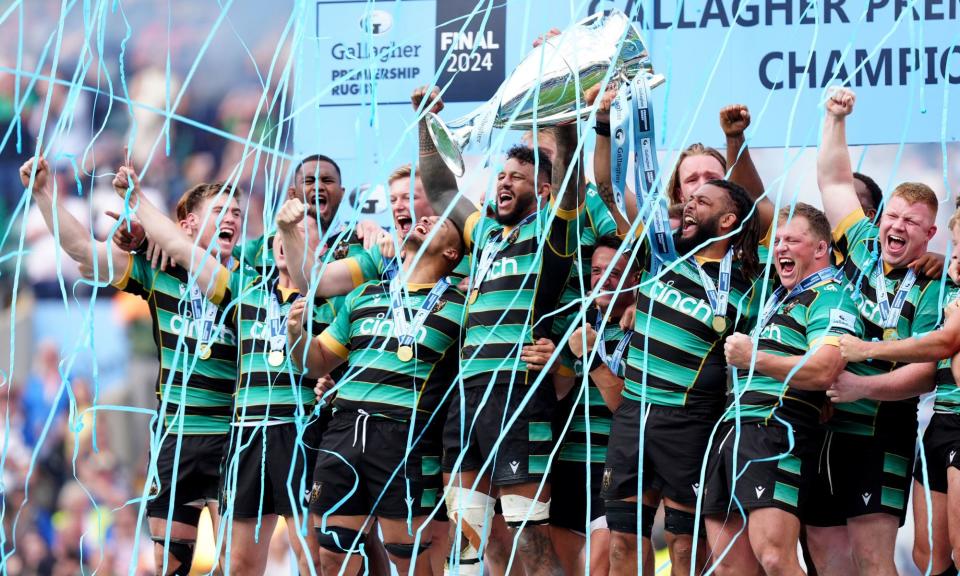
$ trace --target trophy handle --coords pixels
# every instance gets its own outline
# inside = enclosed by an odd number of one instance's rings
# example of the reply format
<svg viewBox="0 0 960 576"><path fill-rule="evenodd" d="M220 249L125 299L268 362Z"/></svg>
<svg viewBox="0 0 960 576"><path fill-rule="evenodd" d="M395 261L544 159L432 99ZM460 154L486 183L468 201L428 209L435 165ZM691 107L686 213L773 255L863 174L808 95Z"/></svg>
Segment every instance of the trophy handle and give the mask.
<svg viewBox="0 0 960 576"><path fill-rule="evenodd" d="M440 156L449 169L458 177L463 176L466 167L461 152L469 137L472 126L465 126L453 132L449 129L439 116L431 112L427 114L425 118L429 134Z"/></svg>

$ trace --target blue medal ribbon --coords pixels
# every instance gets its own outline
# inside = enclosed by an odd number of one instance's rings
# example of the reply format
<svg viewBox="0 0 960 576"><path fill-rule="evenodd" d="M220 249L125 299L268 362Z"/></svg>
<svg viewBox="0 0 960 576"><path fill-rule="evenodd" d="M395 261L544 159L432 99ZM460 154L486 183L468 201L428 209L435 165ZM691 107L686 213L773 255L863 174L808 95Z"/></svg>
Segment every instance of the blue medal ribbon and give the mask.
<svg viewBox="0 0 960 576"><path fill-rule="evenodd" d="M605 324L603 320L603 313L597 310L597 316L594 324L594 328L598 336L597 344L598 348L597 352L600 356L605 365L609 368L614 375L620 375L620 368L622 363L622 359L633 334L633 330L624 331L624 335L618 343L613 353L609 355L606 352L606 347L604 333Z"/></svg>
<svg viewBox="0 0 960 576"><path fill-rule="evenodd" d="M498 234L502 234L502 228L496 228L490 232L490 236L487 243L482 250L476 276L473 282L473 291L479 291L481 285L497 257L503 249L515 242L519 235L521 227L532 221L537 216L538 212L532 212L520 221L506 238L501 238L498 242L492 239Z"/></svg>
<svg viewBox="0 0 960 576"><path fill-rule="evenodd" d="M909 269L897 288L892 305L890 302L886 287L886 279L881 259L877 257L874 262L874 279L877 304L880 309L883 330L893 329L895 330L908 294L917 280L914 270Z"/></svg>
<svg viewBox="0 0 960 576"><path fill-rule="evenodd" d="M660 266L677 258L669 224L668 208L664 197L655 187L659 170L655 138L655 130L650 90L647 80L643 74L638 74L630 84L630 88L633 101L633 120L632 124L633 142L633 152L635 164L635 193L637 197L638 211L648 204L650 209L648 232L653 258L653 271L658 270Z"/></svg>
<svg viewBox="0 0 960 576"><path fill-rule="evenodd" d="M797 295L824 281L836 281L837 276L836 271L832 266L821 269L808 276L799 283L784 297L785 290L782 286L778 287L773 293L766 307L756 328L756 333L760 333L770 321L780 306Z"/></svg>
<svg viewBox="0 0 960 576"><path fill-rule="evenodd" d="M391 313L393 318L395 335L399 342L399 346L412 346L415 340L415 336L441 297L450 286L450 281L445 277L440 279L424 300L413 317L412 321L408 323L404 306L402 285L399 276L395 275L390 282L389 288L391 299Z"/></svg>
<svg viewBox="0 0 960 576"><path fill-rule="evenodd" d="M714 317L725 317L728 305L730 288L733 253L732 247L728 249L720 263L720 269L718 281L716 285L697 260L693 257L692 261L700 276L702 284L706 292Z"/></svg>

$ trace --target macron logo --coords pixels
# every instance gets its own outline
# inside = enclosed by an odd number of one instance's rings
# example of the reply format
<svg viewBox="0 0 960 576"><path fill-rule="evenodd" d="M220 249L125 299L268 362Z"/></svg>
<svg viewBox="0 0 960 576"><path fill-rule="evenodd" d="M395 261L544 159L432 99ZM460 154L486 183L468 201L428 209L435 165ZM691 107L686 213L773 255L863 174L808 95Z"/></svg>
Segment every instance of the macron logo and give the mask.
<svg viewBox="0 0 960 576"><path fill-rule="evenodd" d="M516 474L518 470L519 466L519 462L515 461L513 461L509 463L509 465L513 473Z"/></svg>
<svg viewBox="0 0 960 576"><path fill-rule="evenodd" d="M765 488L761 486L757 486L756 488L755 486L755 492L758 499L761 498L765 490Z"/></svg>
<svg viewBox="0 0 960 576"><path fill-rule="evenodd" d="M861 496L865 506L869 505L869 502L872 497L872 493L863 493Z"/></svg>

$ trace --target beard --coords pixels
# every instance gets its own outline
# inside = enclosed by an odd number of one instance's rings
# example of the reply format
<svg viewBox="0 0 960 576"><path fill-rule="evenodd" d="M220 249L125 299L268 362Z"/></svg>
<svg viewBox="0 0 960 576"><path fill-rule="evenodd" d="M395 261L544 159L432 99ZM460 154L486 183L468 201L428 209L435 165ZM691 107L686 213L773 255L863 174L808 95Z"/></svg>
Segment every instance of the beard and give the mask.
<svg viewBox="0 0 960 576"><path fill-rule="evenodd" d="M520 222L525 216L531 212L531 208L535 206L536 197L533 193L523 196L519 195L515 197L515 202L514 209L509 212L504 214L497 209L495 219L500 225L507 226L514 226Z"/></svg>
<svg viewBox="0 0 960 576"><path fill-rule="evenodd" d="M719 236L719 217L714 217L708 220L702 221L698 224L696 233L691 238L683 238L682 231L677 233L674 240L677 253L680 257L693 252L703 245L704 246L710 241Z"/></svg>

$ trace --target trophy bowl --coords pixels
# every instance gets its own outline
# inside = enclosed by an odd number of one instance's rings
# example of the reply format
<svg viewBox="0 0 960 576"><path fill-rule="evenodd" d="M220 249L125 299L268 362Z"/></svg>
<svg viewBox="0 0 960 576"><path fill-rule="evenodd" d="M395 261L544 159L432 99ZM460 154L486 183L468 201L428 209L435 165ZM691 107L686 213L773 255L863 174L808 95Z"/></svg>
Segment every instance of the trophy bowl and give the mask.
<svg viewBox="0 0 960 576"><path fill-rule="evenodd" d="M494 96L471 113L446 123L433 113L426 114L427 128L435 146L445 163L455 175L462 176L465 170L462 152L472 141L485 140L491 127L524 130L565 124L588 116L591 109L584 100L584 93L594 86L602 84L612 67L611 83L629 82L638 74L648 75L651 88L664 82L663 75L655 75L645 43L637 28L621 10L613 10L608 14L597 13L589 16L530 51L517 67L501 85Z"/></svg>

